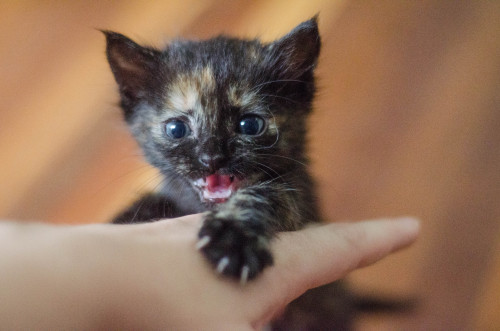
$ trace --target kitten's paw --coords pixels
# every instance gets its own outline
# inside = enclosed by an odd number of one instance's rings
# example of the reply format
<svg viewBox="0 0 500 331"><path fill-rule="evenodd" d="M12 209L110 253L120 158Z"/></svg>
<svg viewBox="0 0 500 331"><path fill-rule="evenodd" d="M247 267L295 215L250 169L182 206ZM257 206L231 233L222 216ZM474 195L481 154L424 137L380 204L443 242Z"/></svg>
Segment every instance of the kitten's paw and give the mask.
<svg viewBox="0 0 500 331"><path fill-rule="evenodd" d="M199 240L196 246L205 256L214 267L218 273L231 277L239 279L241 283L245 283L249 280L254 278L267 266L272 265L273 261L269 248L269 239L262 228L257 225L242 221L224 219L218 218L212 214L208 214L199 233Z"/></svg>

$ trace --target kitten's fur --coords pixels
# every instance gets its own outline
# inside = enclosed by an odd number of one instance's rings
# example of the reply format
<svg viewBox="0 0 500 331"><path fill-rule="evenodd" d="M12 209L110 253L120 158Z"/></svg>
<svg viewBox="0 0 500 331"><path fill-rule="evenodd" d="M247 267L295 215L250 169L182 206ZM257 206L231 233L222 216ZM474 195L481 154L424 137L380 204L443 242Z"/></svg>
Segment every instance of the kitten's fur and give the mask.
<svg viewBox="0 0 500 331"><path fill-rule="evenodd" d="M244 40L220 36L206 41L174 41L163 51L139 46L122 35L106 31L108 59L119 86L125 118L149 162L160 170L164 178L162 190L146 197L114 221L120 223L149 221L210 210L199 235L208 242L201 250L216 267L225 256L230 261L221 273L240 278L243 267L249 267L247 278L252 278L273 261L268 250L268 242L277 231L297 230L306 223L319 221L319 213L314 198L311 180L306 167L305 145L306 119L311 110L311 104L315 90L313 72L321 48L316 19L301 24L286 36L270 44L264 44L256 40ZM199 188L200 180L214 174L234 176L239 186L225 203L219 203L203 198L204 190ZM257 116L264 121L263 133L247 135L238 132L240 121L249 116ZM188 125L190 134L178 139L167 136L164 125L173 120L180 120Z"/></svg>
<svg viewBox="0 0 500 331"><path fill-rule="evenodd" d="M124 117L149 162L160 170L163 177L163 185L160 191L146 195L115 219L114 223L150 222L160 219L207 211L199 237L199 248L219 273L245 281L254 278L267 266L273 265L268 243L278 231L300 230L304 224L320 220L312 183L307 167L305 148L306 121L311 109L315 88L313 74L321 47L316 17L299 25L285 36L271 43L221 36L203 41L174 41L162 50L141 46L122 35L106 30L108 60L119 87ZM352 315L351 304L340 286L334 285L327 290L316 290L296 301L280 321L275 323L275 329L339 330L348 329ZM328 294L328 299L324 301L318 293ZM217 194L226 195L231 193L231 197L217 198ZM303 308L311 305L311 297L315 307ZM261 123L264 127L256 131Z"/></svg>

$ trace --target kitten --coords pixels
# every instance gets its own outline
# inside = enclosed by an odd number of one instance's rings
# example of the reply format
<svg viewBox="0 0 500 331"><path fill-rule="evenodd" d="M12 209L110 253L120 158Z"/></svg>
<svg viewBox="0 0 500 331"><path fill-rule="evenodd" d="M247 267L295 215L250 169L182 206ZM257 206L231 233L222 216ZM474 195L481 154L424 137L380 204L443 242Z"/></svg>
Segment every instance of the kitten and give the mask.
<svg viewBox="0 0 500 331"><path fill-rule="evenodd" d="M320 221L312 180L307 168L306 145L306 123L311 110L315 89L314 74L320 50L320 39L316 17L300 24L285 36L271 43L220 36L204 41L173 40L164 50L139 45L121 34L106 31L108 60L118 85L124 117L149 162L160 170L163 180L161 190L147 194L116 218L113 223L149 222L161 219L208 211L199 234L198 248L219 273L244 282L253 278L274 262L268 245L276 232L298 230L308 223ZM274 323L274 329L331 329L348 330L354 313L352 299L337 281L332 285L311 291L291 305L282 319Z"/></svg>
<svg viewBox="0 0 500 331"><path fill-rule="evenodd" d="M147 195L115 219L115 223L143 222L207 211L202 229L199 233L200 241L198 247L220 273L246 281L255 277L267 266L273 264L268 243L277 231L299 230L306 223L319 221L320 217L314 196L312 182L308 172L305 151L306 120L310 112L315 89L313 73L320 50L320 40L316 19L314 18L299 25L283 38L271 43L263 43L257 40L244 40L221 36L205 41L174 41L163 50L140 46L122 35L106 31L108 60L119 87L125 119L149 162L160 170L163 177L163 186L159 192Z"/></svg>

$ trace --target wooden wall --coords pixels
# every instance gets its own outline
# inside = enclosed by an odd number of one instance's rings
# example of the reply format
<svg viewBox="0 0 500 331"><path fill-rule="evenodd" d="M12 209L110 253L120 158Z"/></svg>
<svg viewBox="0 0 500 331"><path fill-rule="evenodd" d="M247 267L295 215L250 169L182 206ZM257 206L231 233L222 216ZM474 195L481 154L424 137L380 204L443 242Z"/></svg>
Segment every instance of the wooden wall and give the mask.
<svg viewBox="0 0 500 331"><path fill-rule="evenodd" d="M121 121L115 85L104 58L104 38L95 28L116 30L144 42L160 45L177 36L205 38L221 32L270 40L285 33L297 24L319 12L324 46L318 71L320 88L315 114L310 123L311 156L325 214L331 220L349 220L406 214L415 215L423 219L422 235L417 245L370 268L356 272L351 277L357 288L392 294L416 294L422 302L418 313L408 318L369 318L360 323L360 330L414 329L429 330L500 330L500 1L431 0L423 1L343 1L339 0L219 1L0 1L0 111L0 218L70 223L103 222L143 191L155 186L157 173L145 164Z"/></svg>

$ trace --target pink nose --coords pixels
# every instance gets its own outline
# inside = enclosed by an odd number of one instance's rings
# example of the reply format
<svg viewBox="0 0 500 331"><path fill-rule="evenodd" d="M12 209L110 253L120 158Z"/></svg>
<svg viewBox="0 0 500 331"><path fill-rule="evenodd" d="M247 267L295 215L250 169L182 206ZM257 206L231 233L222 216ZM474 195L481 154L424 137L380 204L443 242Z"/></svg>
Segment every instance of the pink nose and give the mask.
<svg viewBox="0 0 500 331"><path fill-rule="evenodd" d="M218 154L214 155L202 154L199 158L199 160L200 164L207 168L212 172L214 172L218 170L223 167L226 161L226 160L223 155Z"/></svg>

